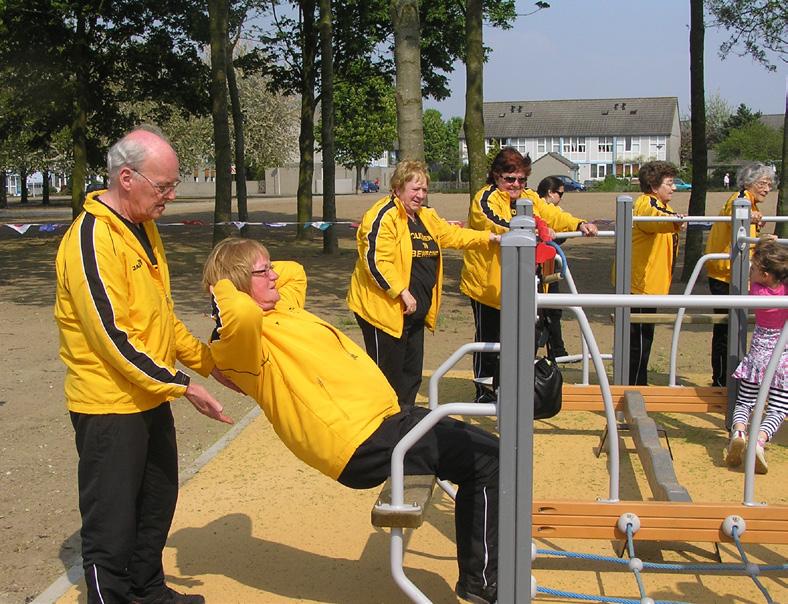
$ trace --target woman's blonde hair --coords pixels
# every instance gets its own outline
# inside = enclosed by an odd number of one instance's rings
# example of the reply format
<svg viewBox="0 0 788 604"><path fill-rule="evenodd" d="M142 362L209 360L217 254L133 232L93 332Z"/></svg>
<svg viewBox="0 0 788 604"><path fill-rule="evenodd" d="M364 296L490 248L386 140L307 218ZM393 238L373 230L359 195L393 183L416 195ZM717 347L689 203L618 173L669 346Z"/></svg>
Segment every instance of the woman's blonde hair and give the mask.
<svg viewBox="0 0 788 604"><path fill-rule="evenodd" d="M405 184L417 178L423 178L428 186L430 179L427 166L424 162L416 160L403 160L397 164L395 171L390 181L391 191L395 192L404 188Z"/></svg>
<svg viewBox="0 0 788 604"><path fill-rule="evenodd" d="M266 247L255 240L236 237L231 237L220 242L214 247L204 265L202 282L206 292L221 279L229 279L238 290L251 295L251 271L255 263L261 256L270 259L270 255Z"/></svg>

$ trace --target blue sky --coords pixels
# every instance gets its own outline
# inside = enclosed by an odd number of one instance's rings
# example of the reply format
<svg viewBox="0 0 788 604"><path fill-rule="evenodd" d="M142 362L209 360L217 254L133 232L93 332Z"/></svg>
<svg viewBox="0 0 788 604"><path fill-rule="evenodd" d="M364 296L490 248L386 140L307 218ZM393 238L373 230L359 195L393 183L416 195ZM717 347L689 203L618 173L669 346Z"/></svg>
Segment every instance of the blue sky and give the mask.
<svg viewBox="0 0 788 604"><path fill-rule="evenodd" d="M689 114L689 0L550 0L551 7L527 17L520 17L512 30L504 31L485 26L484 41L492 50L484 72L484 101L536 100L657 96L677 96L681 117ZM705 78L707 98L717 91L734 109L742 102L757 112L782 114L785 110L787 66L777 59L778 72L769 72L751 59L730 54L724 61L719 58L718 48L727 37L724 30L706 29ZM445 118L464 115L465 67L458 62L451 77L452 97L443 101L425 100L425 108L437 108ZM518 13L533 11L534 2L517 0Z"/></svg>

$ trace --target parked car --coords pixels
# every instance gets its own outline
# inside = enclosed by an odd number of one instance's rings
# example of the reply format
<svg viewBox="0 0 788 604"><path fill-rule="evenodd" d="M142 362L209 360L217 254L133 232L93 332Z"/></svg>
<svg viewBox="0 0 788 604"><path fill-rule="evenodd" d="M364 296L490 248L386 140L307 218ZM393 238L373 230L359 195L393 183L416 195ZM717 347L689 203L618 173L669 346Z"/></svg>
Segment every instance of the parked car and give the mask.
<svg viewBox="0 0 788 604"><path fill-rule="evenodd" d="M674 184L677 191L692 191L692 184L684 181L680 178L676 177L674 179Z"/></svg>
<svg viewBox="0 0 788 604"><path fill-rule="evenodd" d="M586 185L565 175L553 175L554 178L557 178L563 183L565 191L586 191Z"/></svg>
<svg viewBox="0 0 788 604"><path fill-rule="evenodd" d="M379 191L379 185L373 181L367 180L362 180L360 187L362 193L366 193L377 192Z"/></svg>

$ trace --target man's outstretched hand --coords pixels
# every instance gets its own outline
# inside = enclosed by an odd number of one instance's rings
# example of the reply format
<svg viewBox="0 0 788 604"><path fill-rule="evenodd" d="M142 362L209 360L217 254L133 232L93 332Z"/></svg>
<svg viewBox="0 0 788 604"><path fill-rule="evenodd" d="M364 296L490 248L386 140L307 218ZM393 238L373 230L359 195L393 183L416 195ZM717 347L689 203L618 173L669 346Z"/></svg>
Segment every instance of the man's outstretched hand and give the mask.
<svg viewBox="0 0 788 604"><path fill-rule="evenodd" d="M206 388L191 381L186 390L185 396L199 412L215 420L232 425L235 421L223 413L223 406L208 392Z"/></svg>

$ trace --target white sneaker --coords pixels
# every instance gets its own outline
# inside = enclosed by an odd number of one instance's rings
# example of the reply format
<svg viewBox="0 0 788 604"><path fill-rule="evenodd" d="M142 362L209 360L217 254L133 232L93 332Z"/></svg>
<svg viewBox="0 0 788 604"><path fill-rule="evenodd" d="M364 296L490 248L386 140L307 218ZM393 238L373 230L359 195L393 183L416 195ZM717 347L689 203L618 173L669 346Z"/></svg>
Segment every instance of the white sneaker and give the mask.
<svg viewBox="0 0 788 604"><path fill-rule="evenodd" d="M725 451L725 463L730 467L737 467L741 464L746 444L745 437L745 433L741 430L733 430L731 433L731 437L728 446Z"/></svg>
<svg viewBox="0 0 788 604"><path fill-rule="evenodd" d="M768 465L765 458L765 442L759 439L756 446L755 473L760 474L767 474L768 470Z"/></svg>

